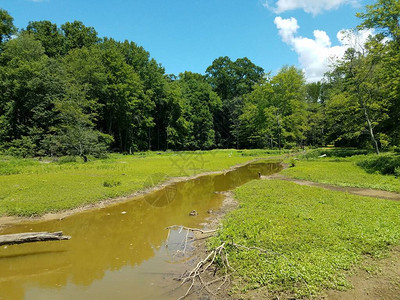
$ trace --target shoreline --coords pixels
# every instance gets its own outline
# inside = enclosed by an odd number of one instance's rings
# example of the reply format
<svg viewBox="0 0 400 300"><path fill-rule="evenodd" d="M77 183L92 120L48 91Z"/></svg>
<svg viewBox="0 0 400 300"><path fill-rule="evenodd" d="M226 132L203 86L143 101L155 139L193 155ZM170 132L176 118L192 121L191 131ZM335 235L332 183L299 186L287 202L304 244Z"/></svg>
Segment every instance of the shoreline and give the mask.
<svg viewBox="0 0 400 300"><path fill-rule="evenodd" d="M94 203L89 204L63 211L48 213L42 215L29 217L9 216L0 216L0 231L5 228L13 225L34 222L41 222L60 219L63 219L70 216L89 211L99 209L126 202L136 200L135 198L143 197L151 193L156 192L170 185L191 180L194 180L200 177L212 175L217 175L227 173L249 164L264 160L266 161L271 160L283 160L283 156L273 156L275 157L255 158L243 163L232 166L229 168L218 171L213 171L203 172L195 175L176 177L172 177L152 187L142 190L137 191L125 196L121 196L98 201Z"/></svg>

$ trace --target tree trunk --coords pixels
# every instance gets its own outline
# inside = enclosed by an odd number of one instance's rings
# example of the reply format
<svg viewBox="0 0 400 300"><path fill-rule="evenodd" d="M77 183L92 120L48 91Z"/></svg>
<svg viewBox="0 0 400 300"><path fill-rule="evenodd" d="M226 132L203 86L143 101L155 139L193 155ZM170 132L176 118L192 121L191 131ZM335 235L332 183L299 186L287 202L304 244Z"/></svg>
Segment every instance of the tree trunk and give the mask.
<svg viewBox="0 0 400 300"><path fill-rule="evenodd" d="M61 232L48 233L50 232L33 232L29 233L12 234L6 235L0 235L0 246L5 245L20 244L24 243L37 242L45 241L60 240L68 240L72 237L68 236L64 236Z"/></svg>
<svg viewBox="0 0 400 300"><path fill-rule="evenodd" d="M366 106L363 100L361 100L365 117L367 122L370 135L371 139L372 142L376 152L379 156L380 153L378 144L373 131L372 124L370 120Z"/></svg>

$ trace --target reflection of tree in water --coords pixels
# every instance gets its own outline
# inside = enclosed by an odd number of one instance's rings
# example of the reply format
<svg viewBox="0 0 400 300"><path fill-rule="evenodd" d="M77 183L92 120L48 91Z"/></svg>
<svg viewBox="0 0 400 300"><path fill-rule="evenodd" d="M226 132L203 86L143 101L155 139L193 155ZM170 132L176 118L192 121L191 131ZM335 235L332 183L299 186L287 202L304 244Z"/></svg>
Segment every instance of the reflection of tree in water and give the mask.
<svg viewBox="0 0 400 300"><path fill-rule="evenodd" d="M208 215L206 210L217 209L222 197L213 192L230 189L258 176L261 167L263 173L272 171L276 166L271 168L260 165L256 167L244 167L224 175L203 176L193 180L174 184L173 199L161 194L169 192L161 190L157 198L168 197L168 205L156 205L142 198L107 208L72 216L61 221L53 221L34 224L16 226L4 233L31 231L57 231L61 230L72 237L71 241L27 244L0 250L0 296L16 299L23 298L24 290L27 286L58 287L65 286L68 281L79 285L90 286L95 280L102 279L106 270L118 270L127 265L134 266L139 265L153 257L156 250L163 245L168 233L164 228L174 224L190 227L197 227ZM191 217L187 214L194 209L200 213L197 217ZM37 253L54 251L43 255ZM8 258L2 257L15 255ZM21 255L30 253L33 255Z"/></svg>
<svg viewBox="0 0 400 300"><path fill-rule="evenodd" d="M239 168L234 171L229 172L225 174L216 176L215 181L215 191L226 191L231 190L251 180L259 178L259 175L268 175L273 173L279 171L281 167L280 164L268 163L259 163L249 164Z"/></svg>

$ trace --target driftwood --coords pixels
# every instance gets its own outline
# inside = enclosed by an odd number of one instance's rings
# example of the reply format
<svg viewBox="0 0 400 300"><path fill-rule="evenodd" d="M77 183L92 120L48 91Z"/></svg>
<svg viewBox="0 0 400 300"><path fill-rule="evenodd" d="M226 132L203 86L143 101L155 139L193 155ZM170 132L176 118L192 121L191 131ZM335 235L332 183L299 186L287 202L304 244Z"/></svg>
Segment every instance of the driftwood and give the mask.
<svg viewBox="0 0 400 300"><path fill-rule="evenodd" d="M37 242L45 241L62 240L68 240L72 237L68 236L65 236L61 231L59 232L55 232L51 233L47 232L38 232L24 233L16 234L0 235L0 246L5 245L20 244L24 243Z"/></svg>

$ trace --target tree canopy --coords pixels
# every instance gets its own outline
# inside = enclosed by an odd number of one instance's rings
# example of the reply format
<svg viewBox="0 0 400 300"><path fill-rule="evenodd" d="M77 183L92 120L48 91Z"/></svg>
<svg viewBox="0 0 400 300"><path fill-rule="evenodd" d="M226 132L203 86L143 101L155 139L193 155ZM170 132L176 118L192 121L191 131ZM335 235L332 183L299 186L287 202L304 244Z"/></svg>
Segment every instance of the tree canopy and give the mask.
<svg viewBox="0 0 400 300"><path fill-rule="evenodd" d="M361 20L358 29L376 29L376 34L362 47L349 48L343 58L337 60L321 82L307 83L302 71L293 66L284 66L275 74L266 72L246 57L233 60L226 56L217 57L205 71L204 75L185 71L178 75L166 74L164 68L142 47L131 41L117 41L111 38L99 38L95 29L79 21L67 22L59 26L46 20L29 22L25 29L17 30L13 24L13 18L4 10L0 10L0 151L22 156L61 155L77 155L86 160L89 155L102 156L109 150L125 153L149 150L188 150L222 148L285 148L326 145L355 146L369 147L377 152L400 145L400 3L395 0L379 0L358 14Z"/></svg>

